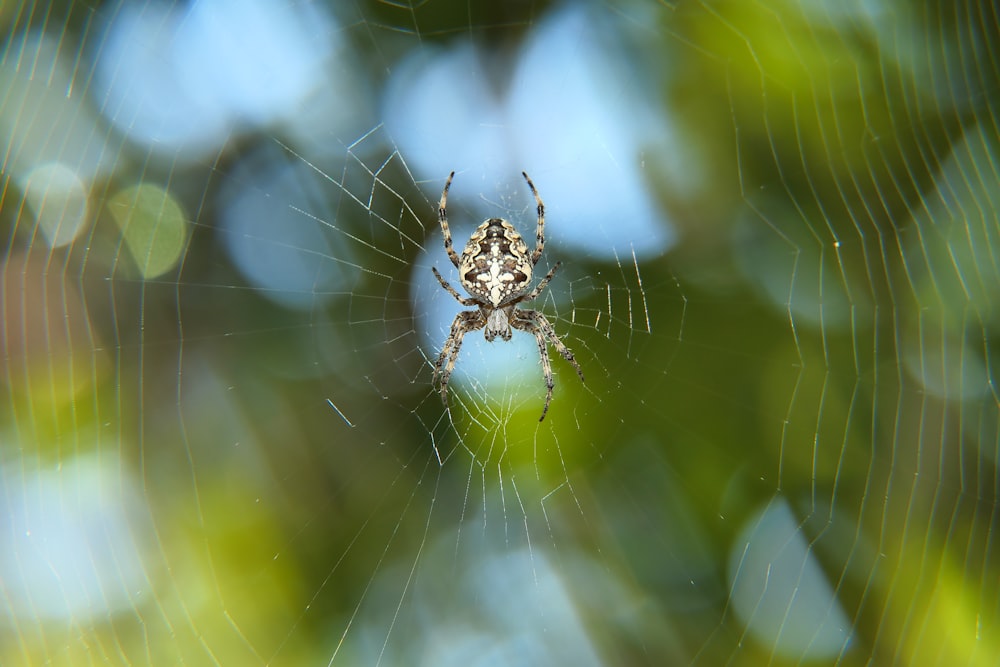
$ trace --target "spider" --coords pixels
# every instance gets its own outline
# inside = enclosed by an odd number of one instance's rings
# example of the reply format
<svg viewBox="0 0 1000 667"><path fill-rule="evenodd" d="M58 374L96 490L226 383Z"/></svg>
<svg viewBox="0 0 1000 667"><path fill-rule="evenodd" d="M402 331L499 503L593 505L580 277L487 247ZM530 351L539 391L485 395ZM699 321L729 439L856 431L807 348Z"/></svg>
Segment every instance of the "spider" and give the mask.
<svg viewBox="0 0 1000 667"><path fill-rule="evenodd" d="M572 353L559 338L547 318L540 311L517 308L518 304L535 299L551 280L560 263L556 263L535 288L529 290L533 269L541 257L544 247L544 205L533 183L526 173L522 174L537 203L536 247L530 254L523 238L507 219L488 218L474 231L460 256L453 248L447 216L447 196L455 172L451 172L446 181L439 204L438 215L444 238L444 246L451 262L459 270L460 284L470 297L462 297L433 266L432 271L443 288L464 306L477 306L476 310L460 311L453 321L449 335L435 364L434 377L439 381L442 400L447 406L447 389L465 334L483 328L486 341L491 342L499 335L505 342L511 340L512 328L531 333L537 341L547 393L539 422L545 418L552 396L554 384L547 344L551 344L575 369L583 382L584 376Z"/></svg>

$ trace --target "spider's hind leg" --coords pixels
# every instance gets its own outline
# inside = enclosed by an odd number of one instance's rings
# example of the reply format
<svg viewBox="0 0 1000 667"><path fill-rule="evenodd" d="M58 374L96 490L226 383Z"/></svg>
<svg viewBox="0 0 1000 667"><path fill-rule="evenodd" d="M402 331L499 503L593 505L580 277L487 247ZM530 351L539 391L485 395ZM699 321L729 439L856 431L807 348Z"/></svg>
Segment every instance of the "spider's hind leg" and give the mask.
<svg viewBox="0 0 1000 667"><path fill-rule="evenodd" d="M530 260L533 265L537 264L544 250L544 229L545 223L544 204L533 183L526 173L522 170L522 174L536 202L536 208L537 212L536 247L532 253Z"/></svg>
<svg viewBox="0 0 1000 667"><path fill-rule="evenodd" d="M453 243L447 216L447 198L451 183L455 173L453 170L447 178L439 203L438 210L438 217L444 239L444 246L450 260L457 269L460 265L460 261L456 252L453 248Z"/></svg>

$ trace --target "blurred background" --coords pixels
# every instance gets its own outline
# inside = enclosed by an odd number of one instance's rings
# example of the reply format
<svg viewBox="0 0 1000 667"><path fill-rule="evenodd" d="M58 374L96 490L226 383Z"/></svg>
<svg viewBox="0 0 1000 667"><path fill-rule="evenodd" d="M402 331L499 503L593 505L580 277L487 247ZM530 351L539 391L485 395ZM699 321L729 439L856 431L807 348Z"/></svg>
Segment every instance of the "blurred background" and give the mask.
<svg viewBox="0 0 1000 667"><path fill-rule="evenodd" d="M999 18L993 3L802 0L548 3L70 0L0 3L0 239L0 665L392 665L995 665L1000 651L998 340L1000 321ZM534 339L517 331L509 344L468 334L444 405L431 373L459 305L433 278L432 265L457 287L435 214L443 184L454 169L448 209L457 249L485 217L508 218L534 247L535 204L520 175L528 172L546 205L546 247L536 275L563 264L532 307L544 312L585 372L586 383L552 350L555 392L546 420L538 422L546 391Z"/></svg>

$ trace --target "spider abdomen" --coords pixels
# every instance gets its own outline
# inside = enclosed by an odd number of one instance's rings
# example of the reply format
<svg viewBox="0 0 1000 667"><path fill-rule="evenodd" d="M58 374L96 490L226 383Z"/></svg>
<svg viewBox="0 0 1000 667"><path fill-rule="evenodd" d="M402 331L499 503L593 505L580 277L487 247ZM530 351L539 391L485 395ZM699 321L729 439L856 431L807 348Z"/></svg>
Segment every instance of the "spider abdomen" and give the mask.
<svg viewBox="0 0 1000 667"><path fill-rule="evenodd" d="M474 231L461 256L459 268L462 284L466 291L496 307L518 296L526 291L531 280L532 266L527 246L522 237L508 221L496 217L487 220Z"/></svg>

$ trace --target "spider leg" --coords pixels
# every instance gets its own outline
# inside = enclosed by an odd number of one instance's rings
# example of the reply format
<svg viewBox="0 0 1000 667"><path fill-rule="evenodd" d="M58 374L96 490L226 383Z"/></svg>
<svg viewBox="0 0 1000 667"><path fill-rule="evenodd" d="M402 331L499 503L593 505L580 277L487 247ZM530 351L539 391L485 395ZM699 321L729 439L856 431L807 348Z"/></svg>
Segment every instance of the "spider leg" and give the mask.
<svg viewBox="0 0 1000 667"><path fill-rule="evenodd" d="M549 408L553 392L554 384L554 380L551 367L551 362L547 350L546 342L543 334L539 329L535 329L532 333L534 334L538 345L543 374L546 386L546 397L542 412L538 422L543 421Z"/></svg>
<svg viewBox="0 0 1000 667"><path fill-rule="evenodd" d="M556 262L545 277L544 277L532 291L519 299L519 301L529 301L535 299L548 284L561 264L561 262Z"/></svg>
<svg viewBox="0 0 1000 667"><path fill-rule="evenodd" d="M533 318L536 325L543 333L553 347L555 347L562 357L573 366L582 381L585 381L582 369L576 361L573 354L557 335L551 324L544 315L539 311L520 311L534 313Z"/></svg>
<svg viewBox="0 0 1000 667"><path fill-rule="evenodd" d="M475 306L479 303L475 299L462 297L447 281L445 281L435 267L431 267L434 274L442 286L458 301L464 306Z"/></svg>
<svg viewBox="0 0 1000 667"><path fill-rule="evenodd" d="M543 375L546 387L546 397L541 416L539 422L543 421L549 408L553 392L554 384L550 358L547 349L546 334L536 323L537 311L521 310L516 310L517 316L511 323L515 328L531 333L535 337L539 352L539 356L543 371Z"/></svg>
<svg viewBox="0 0 1000 667"><path fill-rule="evenodd" d="M542 363L542 373L545 377L545 405L542 409L542 415L537 421L542 421L549 410L549 403L552 399L552 388L555 383L552 378L552 364L546 344L552 345L566 361L573 365L582 383L583 379L583 372L569 348L560 340L548 319L538 310L515 310L516 316L510 324L516 329L528 332L533 335L538 343L538 355Z"/></svg>
<svg viewBox="0 0 1000 667"><path fill-rule="evenodd" d="M438 211L438 218L443 233L445 250L448 254L450 260L457 269L458 269L460 260L452 246L453 244L447 217L447 197L454 173L452 170L447 179L439 202Z"/></svg>
<svg viewBox="0 0 1000 667"><path fill-rule="evenodd" d="M538 346L546 387L546 399L539 422L543 420L548 410L552 395L554 384L550 358L547 349L547 344L552 344L563 357L574 366L582 381L583 374L572 353L562 342L555 333L551 325L541 312L532 310L516 310L517 317L511 322L514 327L534 335Z"/></svg>
<svg viewBox="0 0 1000 667"><path fill-rule="evenodd" d="M542 254L544 247L544 227L545 223L544 212L544 205L533 183L526 173L522 171L522 174L534 197L536 202L538 219L536 235L536 247L531 256L530 259L533 267L538 262Z"/></svg>
<svg viewBox="0 0 1000 667"><path fill-rule="evenodd" d="M477 311L460 311L453 321L450 333L435 364L434 377L439 382L442 401L447 406L447 387L457 359L465 333L482 328L485 324L485 320L478 309ZM442 367L447 357L447 364Z"/></svg>

